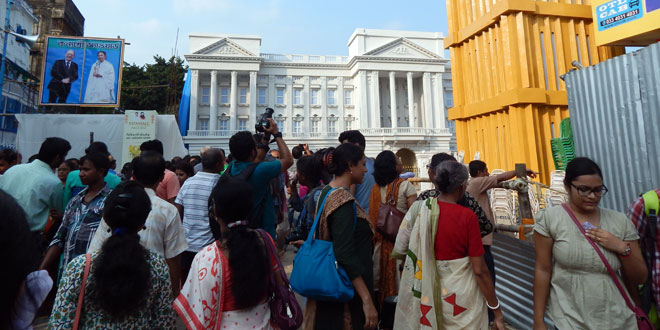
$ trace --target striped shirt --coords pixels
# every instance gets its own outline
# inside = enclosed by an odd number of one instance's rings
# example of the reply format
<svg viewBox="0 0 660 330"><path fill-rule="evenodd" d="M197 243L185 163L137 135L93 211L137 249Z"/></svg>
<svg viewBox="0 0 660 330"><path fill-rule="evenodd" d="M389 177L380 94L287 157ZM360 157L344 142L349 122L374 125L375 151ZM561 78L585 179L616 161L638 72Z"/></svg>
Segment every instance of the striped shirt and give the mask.
<svg viewBox="0 0 660 330"><path fill-rule="evenodd" d="M185 181L176 198L175 203L183 206L183 227L185 236L189 246L186 251L195 252L199 251L214 240L213 236L210 229L208 214L208 202L210 195L220 176L219 174L203 172L199 172Z"/></svg>

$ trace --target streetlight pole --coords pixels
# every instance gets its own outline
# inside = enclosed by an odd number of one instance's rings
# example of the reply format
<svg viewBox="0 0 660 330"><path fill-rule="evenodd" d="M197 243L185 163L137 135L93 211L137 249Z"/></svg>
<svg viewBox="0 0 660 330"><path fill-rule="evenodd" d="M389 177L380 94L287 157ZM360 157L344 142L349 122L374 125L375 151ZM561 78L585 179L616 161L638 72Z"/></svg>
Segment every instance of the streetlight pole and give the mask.
<svg viewBox="0 0 660 330"><path fill-rule="evenodd" d="M4 36L3 46L2 59L0 66L0 96L3 92L6 69L7 53L8 34L10 27L10 8L13 0L6 0L6 6L5 25L3 30Z"/></svg>

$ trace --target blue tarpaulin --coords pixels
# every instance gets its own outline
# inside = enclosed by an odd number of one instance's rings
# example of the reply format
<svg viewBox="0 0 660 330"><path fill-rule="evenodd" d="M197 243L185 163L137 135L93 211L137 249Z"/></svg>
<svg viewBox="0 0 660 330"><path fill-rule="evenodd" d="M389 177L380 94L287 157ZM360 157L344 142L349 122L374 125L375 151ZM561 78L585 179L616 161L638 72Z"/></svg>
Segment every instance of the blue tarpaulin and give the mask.
<svg viewBox="0 0 660 330"><path fill-rule="evenodd" d="M191 78L191 72L189 69L186 75L185 81L180 102L178 115L179 125L181 136L186 136L188 128L189 122L190 97L191 91L191 86L190 82Z"/></svg>

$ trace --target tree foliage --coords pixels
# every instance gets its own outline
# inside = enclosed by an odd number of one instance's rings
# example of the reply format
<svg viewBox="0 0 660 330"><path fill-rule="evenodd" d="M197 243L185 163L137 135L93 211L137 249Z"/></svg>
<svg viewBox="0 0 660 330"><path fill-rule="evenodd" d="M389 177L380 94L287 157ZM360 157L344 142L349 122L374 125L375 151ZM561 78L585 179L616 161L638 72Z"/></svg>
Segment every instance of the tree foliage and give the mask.
<svg viewBox="0 0 660 330"><path fill-rule="evenodd" d="M134 64L124 63L122 74L122 92L120 102L121 108L125 110L156 110L160 113L176 113L184 84L183 79L188 68L184 63L184 60L177 56L173 56L168 60L155 54L154 59L155 63L141 66Z"/></svg>

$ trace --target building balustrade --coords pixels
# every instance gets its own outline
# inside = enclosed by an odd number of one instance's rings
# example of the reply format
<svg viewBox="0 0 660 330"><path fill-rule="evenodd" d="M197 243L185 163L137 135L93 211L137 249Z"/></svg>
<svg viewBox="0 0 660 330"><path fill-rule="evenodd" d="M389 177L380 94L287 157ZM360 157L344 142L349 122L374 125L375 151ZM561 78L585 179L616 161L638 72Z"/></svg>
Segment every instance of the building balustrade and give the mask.
<svg viewBox="0 0 660 330"><path fill-rule="evenodd" d="M395 137L399 136L403 137L418 136L427 136L447 134L451 134L449 128L433 128L402 127L398 128L372 128L360 129L364 136L391 136ZM230 137L240 130L189 130L187 137ZM283 132L283 137L302 138L336 138L340 134L337 132L297 132L291 133Z"/></svg>

